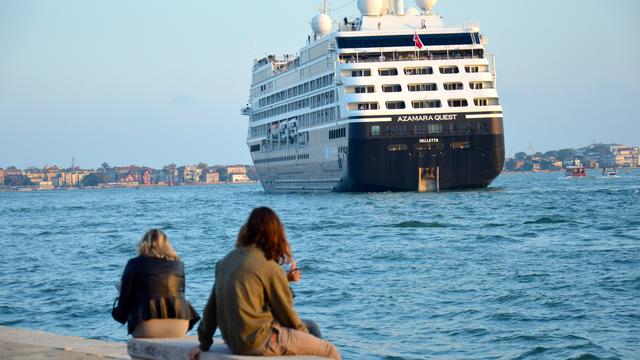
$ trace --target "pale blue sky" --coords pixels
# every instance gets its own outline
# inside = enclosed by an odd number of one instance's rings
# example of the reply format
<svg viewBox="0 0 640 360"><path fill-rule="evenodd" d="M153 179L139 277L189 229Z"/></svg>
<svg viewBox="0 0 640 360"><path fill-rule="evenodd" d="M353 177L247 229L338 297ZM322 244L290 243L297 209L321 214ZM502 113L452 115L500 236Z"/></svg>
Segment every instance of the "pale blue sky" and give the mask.
<svg viewBox="0 0 640 360"><path fill-rule="evenodd" d="M253 58L269 53L296 53L309 33L309 21L320 6L320 0L222 1L172 1L0 0L0 167L54 164L68 166L73 156L82 167L96 167L104 161L117 165L137 164L158 167L168 163L251 163L245 143L247 119L239 114L240 107L246 102ZM441 0L436 9L450 26L472 19L480 22L482 33L489 38L489 50L497 56L498 88L504 106L507 155L529 148L530 141L537 151L587 145L592 141L640 144L640 126L635 106L640 100L640 53L637 26L640 22L640 2L636 0L597 1L593 0L534 1L516 0ZM347 6L332 13L335 18L357 14L356 1L334 0L331 7Z"/></svg>

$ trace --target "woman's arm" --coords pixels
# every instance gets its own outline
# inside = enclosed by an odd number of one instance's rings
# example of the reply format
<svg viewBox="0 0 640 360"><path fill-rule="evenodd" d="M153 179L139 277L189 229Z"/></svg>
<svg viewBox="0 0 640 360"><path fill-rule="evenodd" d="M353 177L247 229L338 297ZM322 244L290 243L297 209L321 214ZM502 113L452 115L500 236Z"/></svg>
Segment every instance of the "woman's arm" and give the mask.
<svg viewBox="0 0 640 360"><path fill-rule="evenodd" d="M122 324L126 323L128 316L132 312L133 296L133 285L135 272L134 269L133 260L129 260L125 268L121 281L119 298L118 299L118 305L112 309L112 317L117 321Z"/></svg>
<svg viewBox="0 0 640 360"><path fill-rule="evenodd" d="M199 348L203 351L208 351L213 341L213 336L217 327L217 315L216 294L215 296L216 286L214 283L210 296L203 312L203 316L198 327Z"/></svg>
<svg viewBox="0 0 640 360"><path fill-rule="evenodd" d="M271 311L274 317L278 322L282 326L306 332L308 332L304 324L300 319L298 315L293 308L292 301L292 296L287 279L283 271L276 265L273 272L269 277L268 301L271 307Z"/></svg>

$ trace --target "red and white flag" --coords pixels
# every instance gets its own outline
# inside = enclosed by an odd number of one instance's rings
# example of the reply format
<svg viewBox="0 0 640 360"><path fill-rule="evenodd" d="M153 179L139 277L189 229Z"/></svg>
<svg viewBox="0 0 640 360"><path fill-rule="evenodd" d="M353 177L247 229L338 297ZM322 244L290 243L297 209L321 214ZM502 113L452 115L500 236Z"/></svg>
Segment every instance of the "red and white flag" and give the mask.
<svg viewBox="0 0 640 360"><path fill-rule="evenodd" d="M419 36L416 31L414 34L414 42L415 46L419 49L422 49L424 45L423 44Z"/></svg>

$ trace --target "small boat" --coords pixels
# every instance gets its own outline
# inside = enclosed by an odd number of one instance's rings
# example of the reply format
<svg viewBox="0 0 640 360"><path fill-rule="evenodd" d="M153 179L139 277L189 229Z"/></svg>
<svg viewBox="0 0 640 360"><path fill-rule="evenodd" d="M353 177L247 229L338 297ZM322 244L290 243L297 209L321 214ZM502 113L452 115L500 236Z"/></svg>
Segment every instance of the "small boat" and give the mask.
<svg viewBox="0 0 640 360"><path fill-rule="evenodd" d="M569 178L578 177L586 177L585 167L581 166L567 166L565 169L565 177Z"/></svg>
<svg viewBox="0 0 640 360"><path fill-rule="evenodd" d="M615 168L613 170L607 171L606 170L604 167L603 170L602 177L605 178L618 178L620 177L617 172Z"/></svg>

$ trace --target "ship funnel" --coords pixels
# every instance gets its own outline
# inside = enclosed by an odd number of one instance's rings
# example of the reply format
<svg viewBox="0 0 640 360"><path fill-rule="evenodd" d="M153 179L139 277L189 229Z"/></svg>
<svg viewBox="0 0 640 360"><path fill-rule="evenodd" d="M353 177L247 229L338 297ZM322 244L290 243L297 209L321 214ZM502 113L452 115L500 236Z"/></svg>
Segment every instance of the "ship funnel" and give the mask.
<svg viewBox="0 0 640 360"><path fill-rule="evenodd" d="M404 0L396 0L395 5L395 14L399 16L404 16L405 14L404 4Z"/></svg>

